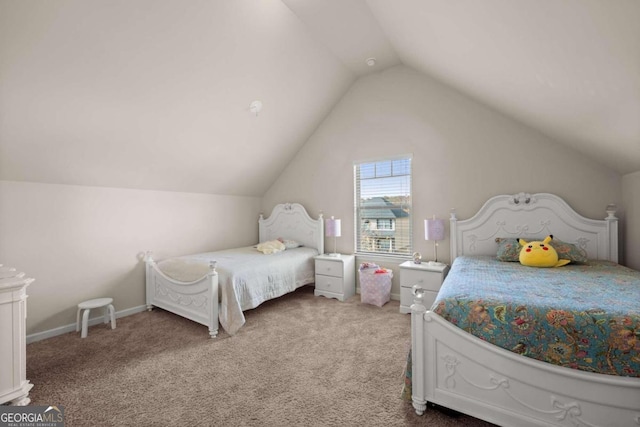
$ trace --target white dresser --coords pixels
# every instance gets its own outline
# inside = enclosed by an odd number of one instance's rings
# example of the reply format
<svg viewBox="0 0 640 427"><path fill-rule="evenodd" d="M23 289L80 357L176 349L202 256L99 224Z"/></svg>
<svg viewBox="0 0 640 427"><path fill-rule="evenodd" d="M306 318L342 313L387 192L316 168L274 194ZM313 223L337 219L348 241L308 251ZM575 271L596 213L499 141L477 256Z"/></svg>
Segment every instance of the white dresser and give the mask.
<svg viewBox="0 0 640 427"><path fill-rule="evenodd" d="M18 273L13 269L0 266L0 404L8 402L16 406L28 405L30 401L28 394L33 385L26 378L26 288L34 279L24 277L24 273Z"/></svg>
<svg viewBox="0 0 640 427"><path fill-rule="evenodd" d="M416 264L412 261L406 261L400 265L400 280L401 290L400 313L410 313L410 307L413 303L413 298L412 287L418 283L426 291L424 294L424 305L429 309L435 300L442 284L449 270L449 266L445 264L437 265L430 265L427 263Z"/></svg>
<svg viewBox="0 0 640 427"><path fill-rule="evenodd" d="M346 255L342 254L338 256L320 255L315 257L315 289L314 294L317 296L324 296L330 298L334 298L343 301L355 294L355 259L354 255Z"/></svg>

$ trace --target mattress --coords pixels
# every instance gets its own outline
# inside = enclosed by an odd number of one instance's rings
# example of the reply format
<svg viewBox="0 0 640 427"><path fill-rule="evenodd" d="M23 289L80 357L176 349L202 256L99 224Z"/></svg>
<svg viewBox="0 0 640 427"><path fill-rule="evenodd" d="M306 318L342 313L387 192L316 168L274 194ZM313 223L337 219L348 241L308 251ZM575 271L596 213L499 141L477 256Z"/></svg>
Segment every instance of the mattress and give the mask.
<svg viewBox="0 0 640 427"><path fill-rule="evenodd" d="M210 261L217 261L216 270L218 274L220 306L219 319L221 326L231 335L235 334L245 322L243 311L254 308L266 301L293 291L299 287L314 282L315 276L314 257L319 254L316 249L304 247L295 248L272 254L263 254L254 247L244 247L228 250L197 254L164 260L158 263L158 268L166 275L175 280L186 282L198 280L208 272Z"/></svg>
<svg viewBox="0 0 640 427"><path fill-rule="evenodd" d="M515 262L501 262L492 257L475 257L463 256L456 259L431 309L454 325L490 343L519 354L549 363L590 372L633 377L640 377L640 272L606 261L590 261L584 264L572 264L558 268L541 268L527 267Z"/></svg>

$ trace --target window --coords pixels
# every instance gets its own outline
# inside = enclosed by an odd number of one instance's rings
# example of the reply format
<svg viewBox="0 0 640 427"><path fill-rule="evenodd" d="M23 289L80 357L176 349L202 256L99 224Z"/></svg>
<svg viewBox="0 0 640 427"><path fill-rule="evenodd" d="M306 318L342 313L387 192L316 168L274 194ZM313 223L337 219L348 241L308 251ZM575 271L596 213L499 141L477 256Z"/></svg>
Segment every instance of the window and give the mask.
<svg viewBox="0 0 640 427"><path fill-rule="evenodd" d="M377 229L380 230L394 230L395 228L395 219L387 218L378 218L377 221Z"/></svg>
<svg viewBox="0 0 640 427"><path fill-rule="evenodd" d="M354 164L355 193L356 252L363 253L393 255L411 255L412 251L411 212L411 157L406 157L370 162L362 162Z"/></svg>

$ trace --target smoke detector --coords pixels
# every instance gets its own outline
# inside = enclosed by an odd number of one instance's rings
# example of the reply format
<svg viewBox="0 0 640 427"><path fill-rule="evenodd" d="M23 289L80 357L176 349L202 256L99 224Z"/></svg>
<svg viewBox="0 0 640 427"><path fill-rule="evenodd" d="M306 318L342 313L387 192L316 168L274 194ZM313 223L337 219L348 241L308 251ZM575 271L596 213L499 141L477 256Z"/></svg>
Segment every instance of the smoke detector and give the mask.
<svg viewBox="0 0 640 427"><path fill-rule="evenodd" d="M249 111L257 116L261 112L263 105L261 101L257 100L256 100L252 102L251 103L249 107Z"/></svg>

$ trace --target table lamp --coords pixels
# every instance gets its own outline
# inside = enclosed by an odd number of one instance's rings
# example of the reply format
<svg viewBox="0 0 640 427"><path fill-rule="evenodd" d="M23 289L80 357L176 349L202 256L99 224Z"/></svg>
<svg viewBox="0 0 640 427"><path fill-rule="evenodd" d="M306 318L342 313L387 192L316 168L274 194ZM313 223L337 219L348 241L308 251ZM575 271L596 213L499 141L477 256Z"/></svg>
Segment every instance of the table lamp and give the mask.
<svg viewBox="0 0 640 427"><path fill-rule="evenodd" d="M334 252L327 255L337 257L341 255L337 252L336 247L337 241L336 243L337 237L341 236L341 219L336 219L332 215L331 218L325 220L325 235L329 237L334 237Z"/></svg>
<svg viewBox="0 0 640 427"><path fill-rule="evenodd" d="M437 253L438 241L444 239L444 220L440 219L436 219L435 214L432 219L428 219L424 220L425 232L425 240L430 241L430 240L434 241L434 245L435 261L429 261L429 265L444 265L437 260Z"/></svg>

